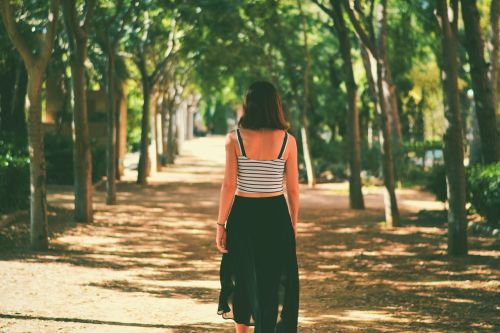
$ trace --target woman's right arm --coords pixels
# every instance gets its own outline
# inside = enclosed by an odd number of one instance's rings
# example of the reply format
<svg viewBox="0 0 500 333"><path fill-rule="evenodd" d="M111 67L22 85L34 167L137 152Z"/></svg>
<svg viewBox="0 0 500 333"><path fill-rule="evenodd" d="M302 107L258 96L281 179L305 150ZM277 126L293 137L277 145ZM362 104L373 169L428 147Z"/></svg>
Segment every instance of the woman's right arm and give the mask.
<svg viewBox="0 0 500 333"><path fill-rule="evenodd" d="M285 169L286 185L289 209L293 227L295 232L295 237L297 234L297 226L299 207L299 184L298 161L298 156L297 145L295 137L289 134L289 140L288 144L289 150L288 157L286 160Z"/></svg>

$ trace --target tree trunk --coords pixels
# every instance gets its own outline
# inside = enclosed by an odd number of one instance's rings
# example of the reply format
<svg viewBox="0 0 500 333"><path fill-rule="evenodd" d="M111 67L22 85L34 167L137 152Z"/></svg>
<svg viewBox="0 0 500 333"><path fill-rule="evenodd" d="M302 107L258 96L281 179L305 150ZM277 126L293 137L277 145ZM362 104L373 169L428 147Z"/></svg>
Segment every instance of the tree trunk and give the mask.
<svg viewBox="0 0 500 333"><path fill-rule="evenodd" d="M381 114L379 110L380 106L378 102L377 91L374 76L372 71L371 64L370 54L366 47L358 37L359 44L360 48L360 52L362 59L363 65L365 69L367 80L368 85L368 89L373 100L376 110L377 114ZM367 143L370 150L373 146L374 136L374 125L373 121L367 120ZM379 175L382 177L382 174Z"/></svg>
<svg viewBox="0 0 500 333"><path fill-rule="evenodd" d="M139 163L138 168L138 173L137 184L147 185L147 176L149 173L149 143L150 121L150 95L151 91L147 77L143 76L142 82L143 88L143 106L142 111L141 132L140 155Z"/></svg>
<svg viewBox="0 0 500 333"><path fill-rule="evenodd" d="M30 166L30 238L31 248L35 250L44 250L48 248L48 235L45 162L42 124L41 120L42 110L42 101L41 94L43 78L53 49L57 23L59 2L55 0L51 0L45 35L42 40L40 49L34 54L19 32L11 6L9 1L0 1L0 15L10 39L22 58L28 74L28 83L27 90L30 103L27 122Z"/></svg>
<svg viewBox="0 0 500 333"><path fill-rule="evenodd" d="M378 102L377 90L375 82L374 74L372 70L371 60L370 58L370 54L366 47L358 37L358 39L360 47L360 52L365 70L367 79L368 87L369 91L372 96L375 105L378 107L379 103Z"/></svg>
<svg viewBox="0 0 500 333"><path fill-rule="evenodd" d="M350 176L349 181L349 191L350 207L353 209L364 209L364 201L362 192L361 171L361 164L359 120L359 114L357 100L357 88L352 67L351 46L347 29L345 23L340 2L336 1L331 1L332 7L333 18L340 46L340 50L343 60L343 66L347 91L349 108L347 137L349 153Z"/></svg>
<svg viewBox="0 0 500 333"><path fill-rule="evenodd" d="M398 146L401 144L402 139L401 122L400 118L397 98L396 87L393 81L392 76L392 71L389 63L386 56L384 56L385 71L384 80L388 93L388 97L389 109L391 116L391 131L393 135L394 141Z"/></svg>
<svg viewBox="0 0 500 333"><path fill-rule="evenodd" d="M107 194L106 199L106 204L111 205L116 204L116 132L116 98L115 75L115 59L116 55L114 45L108 41L108 45L107 92L107 139L106 174L107 178L106 185Z"/></svg>
<svg viewBox="0 0 500 333"><path fill-rule="evenodd" d="M159 103L160 94L159 91L156 95L154 104L154 108L152 120L152 128L154 137L155 163L155 168L157 172L161 171L161 164L160 162L161 158L160 154L161 150L161 145L159 131L161 128L159 123L158 118L161 112L161 105L157 104Z"/></svg>
<svg viewBox="0 0 500 333"><path fill-rule="evenodd" d="M380 136L381 141L382 159L382 169L385 189L384 194L384 201L386 225L391 228L399 226L399 212L395 190L394 164L391 140L392 139L391 130L391 126L389 122L387 111L386 100L384 90L384 86L382 78L383 66L382 62L379 58L377 61L377 85L379 108L376 109L379 111L380 128L382 136Z"/></svg>
<svg viewBox="0 0 500 333"><path fill-rule="evenodd" d="M366 48L376 60L377 76L376 80L377 92L377 111L379 116L381 137L382 168L385 190L384 195L386 223L388 227L394 227L399 225L399 211L395 191L394 160L391 139L392 139L391 128L388 117L387 100L388 93L385 88L384 77L388 64L384 62L385 54L385 39L379 36L378 44L373 33L368 34L362 27L359 21L355 16L353 11L349 6L348 0L344 0L343 3L352 25L358 37ZM379 22L379 32L385 33L385 23L386 17L385 13L386 7L386 0L382 0L379 6L378 20ZM362 50L363 62L366 68L369 66L369 62ZM367 76L370 77L371 69L367 69ZM373 31L372 27L369 31Z"/></svg>
<svg viewBox="0 0 500 333"><path fill-rule="evenodd" d="M499 24L500 0L491 0L490 11L490 50L490 64L489 77L491 84L491 89L493 97L495 112L496 115L498 99L498 59L499 37Z"/></svg>
<svg viewBox="0 0 500 333"><path fill-rule="evenodd" d="M395 190L395 169L393 144L397 141L398 135L393 133L393 129L396 128L396 122L399 123L399 118L397 115L397 102L394 110L390 104L391 98L390 85L388 81L388 75L389 65L386 61L386 14L387 0L382 0L378 6L378 16L379 34L377 47L377 88L379 107L379 117L381 133L382 169L385 189L384 196L386 224L390 228L400 226L400 221L399 212Z"/></svg>
<svg viewBox="0 0 500 333"><path fill-rule="evenodd" d="M302 125L300 129L301 137L302 141L302 145L306 167L308 184L310 188L314 187L316 183L316 178L314 173L314 169L313 162L311 156L310 149L309 136L309 132L307 128L308 122L306 117L302 116Z"/></svg>
<svg viewBox="0 0 500 333"><path fill-rule="evenodd" d="M125 170L124 161L127 150L127 88L126 83L122 80L118 80L115 82L117 95L116 96L116 163L116 180L120 181L123 175Z"/></svg>
<svg viewBox="0 0 500 333"><path fill-rule="evenodd" d="M378 115L381 114L380 107L380 103L378 103L377 89L371 63L370 54L366 47L362 42L358 35L358 38L363 65L365 69L367 80L368 85L368 89L372 98ZM368 121L367 138L368 147L371 149L373 147L374 135L375 137L374 128L375 124L371 121ZM379 168L379 178L384 176Z"/></svg>
<svg viewBox="0 0 500 333"><path fill-rule="evenodd" d="M115 108L115 119L116 135L115 166L116 168L115 173L116 181L120 181L122 174L122 165L123 161L120 159L124 156L121 153L121 138L125 133L122 132L123 127L122 120L121 104L123 96L123 92L122 88L123 82L115 82L116 91Z"/></svg>
<svg viewBox="0 0 500 333"><path fill-rule="evenodd" d="M169 109L168 110L168 127L167 140L166 163L170 165L175 163L175 157L174 126L174 106L175 104L173 100L172 102L168 104Z"/></svg>
<svg viewBox="0 0 500 333"><path fill-rule="evenodd" d="M389 122L391 138L390 138L392 154L392 164L394 184L399 177L401 166L403 168L401 128L396 92L396 88L393 82L391 68L387 58L386 50L387 48L387 0L383 0L379 3L377 12L378 30L379 32L377 50L378 57L382 66L381 78L382 82L383 90L382 90L387 117Z"/></svg>
<svg viewBox="0 0 500 333"><path fill-rule="evenodd" d="M482 154L481 143L478 126L476 114L473 110L470 114L470 125L468 129L469 130L469 134L471 138L469 141L469 165L474 165L481 164L482 160ZM473 106L474 110L476 108Z"/></svg>
<svg viewBox="0 0 500 333"><path fill-rule="evenodd" d="M30 168L30 208L31 248L34 250L44 250L48 248L48 231L47 210L46 187L46 175L43 136L41 119L42 113L42 101L41 94L44 70L35 67L28 69L28 96L30 104L28 114L28 137Z"/></svg>
<svg viewBox="0 0 500 333"><path fill-rule="evenodd" d="M443 83L445 95L445 102L444 106L446 121L444 139L444 152L448 199L449 204L448 213L448 248L447 250L449 255L462 255L467 254L467 238L465 200L465 173L463 161L464 157L463 144L462 123L461 119L458 83L458 64L456 22L450 23L448 16L448 6L446 0L437 0L436 4L437 8L437 14L439 18L441 31L441 38L443 57ZM453 16L455 21L458 14L458 4L454 3L454 12ZM451 24L455 24L454 29Z"/></svg>
<svg viewBox="0 0 500 333"><path fill-rule="evenodd" d="M173 163L175 163L175 159L176 157L179 153L179 128L176 124L174 127L173 144L173 154L174 158ZM177 111L174 115L174 120L175 118L177 122L178 113ZM174 123L175 125L175 122Z"/></svg>
<svg viewBox="0 0 500 333"><path fill-rule="evenodd" d="M84 61L86 57L86 42L77 42L78 45L74 59L71 60L72 81L74 100L74 161L75 191L75 217L76 221L89 223L93 221L93 207L92 196L93 192L92 179L92 160L89 140L86 90Z"/></svg>
<svg viewBox="0 0 500 333"><path fill-rule="evenodd" d="M161 165L164 166L167 164L166 162L168 147L167 143L168 137L168 127L166 114L167 112L167 94L163 92L161 108L161 136L162 152Z"/></svg>
<svg viewBox="0 0 500 333"><path fill-rule="evenodd" d="M391 128L392 140L393 145L399 146L401 139L401 129L399 113L397 99L396 88L392 78L392 73L390 65L388 61L386 52L387 46L387 0L382 0L378 6L378 28L379 32L378 41L378 56L382 61L383 67L382 74L382 78L384 86L384 95L387 101L385 101Z"/></svg>
<svg viewBox="0 0 500 333"><path fill-rule="evenodd" d="M85 69L84 64L87 58L87 33L79 25L76 14L75 1L67 1L63 3L66 30L69 39L70 61L73 95L74 127L73 125L74 137L73 162L74 164L74 188L75 196L74 200L75 208L74 215L76 221L91 223L93 220L93 204L92 199L93 195L92 176L92 159L89 140L87 104Z"/></svg>
<svg viewBox="0 0 500 333"><path fill-rule="evenodd" d="M26 144L27 133L25 113L25 103L27 91L27 75L25 66L23 63L22 59L19 59L15 72L15 81L10 109L1 110L3 113L0 126L0 130L8 130L15 131L17 137L23 141L18 144Z"/></svg>
<svg viewBox="0 0 500 333"><path fill-rule="evenodd" d="M194 102L195 104L195 99L194 95L191 95L190 101L187 108L186 121L186 140L192 140L193 138L193 115L194 111L196 108Z"/></svg>
<svg viewBox="0 0 500 333"><path fill-rule="evenodd" d="M477 121L478 121L483 160L487 164L499 161L499 147L498 136L496 126L495 101L491 90L492 85L488 77L488 65L485 60L484 55L484 46L480 23L479 14L475 0L461 0L462 14L465 31L465 45L468 55L473 88Z"/></svg>
<svg viewBox="0 0 500 333"><path fill-rule="evenodd" d="M304 44L305 60L305 64L303 74L303 80L304 90L301 117L302 124L301 131L301 137L307 174L308 186L311 188L315 186L316 182L315 168L313 159L311 154L309 129L308 128L308 121L307 117L309 102L309 78L310 56L307 34L307 26L301 4L301 0L297 0L301 18L303 33Z"/></svg>

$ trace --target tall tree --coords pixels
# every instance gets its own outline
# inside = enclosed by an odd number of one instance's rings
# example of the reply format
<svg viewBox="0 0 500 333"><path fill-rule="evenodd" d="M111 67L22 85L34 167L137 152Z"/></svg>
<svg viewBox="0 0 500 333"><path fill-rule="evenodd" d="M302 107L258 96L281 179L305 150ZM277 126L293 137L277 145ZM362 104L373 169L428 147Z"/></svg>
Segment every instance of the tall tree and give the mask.
<svg viewBox="0 0 500 333"><path fill-rule="evenodd" d="M497 100L498 92L498 60L499 38L499 26L500 4L500 0L491 0L490 9L490 41L489 45L490 55L490 60L489 77L491 84L491 88L493 96L494 106L496 115L497 108L498 98Z"/></svg>
<svg viewBox="0 0 500 333"><path fill-rule="evenodd" d="M9 133L13 133L12 138L16 139L16 145L25 147L27 144L26 119L24 110L27 90L27 75L25 66L23 60L15 50L6 32L2 29L0 32L0 55L0 82L3 82L0 86L0 133L4 134Z"/></svg>
<svg viewBox="0 0 500 333"><path fill-rule="evenodd" d="M385 217L387 226L394 227L399 225L399 212L395 190L394 158L393 153L391 127L389 120L387 103L390 99L389 92L386 85L383 81L387 77L385 73L388 65L381 49L385 44L379 40L377 40L372 23L374 7L374 1L370 2L369 17L365 17L359 7L357 10L362 19L358 19L350 5L348 0L343 0L343 5L348 15L354 29L358 37L369 52L376 62L376 78L377 100L378 103L377 110L379 118L381 131L382 167L385 190L384 194L385 208ZM386 10L386 0L382 0L378 5L379 21L385 20Z"/></svg>
<svg viewBox="0 0 500 333"><path fill-rule="evenodd" d="M165 95L166 101L166 112L168 116L168 124L166 124L165 133L165 150L166 154L165 156L166 164L170 165L175 163L176 154L178 153L177 145L178 134L178 126L179 122L176 120L179 115L179 111L180 107L179 102L181 99L188 82L191 68L183 68L182 64L178 64L179 57L174 57L167 68L169 73L165 73L167 82L165 87L167 91Z"/></svg>
<svg viewBox="0 0 500 333"><path fill-rule="evenodd" d="M53 48L56 31L59 1L55 0L50 1L48 20L45 33L40 43L40 49L35 49L35 45L28 43L19 32L18 26L9 0L0 0L0 14L9 37L22 58L28 74L28 98L30 103L27 117L28 127L28 137L30 168L30 239L32 249L39 250L48 249L47 201L46 196L46 175L43 136L41 117L42 113L42 85L45 73Z"/></svg>
<svg viewBox="0 0 500 333"><path fill-rule="evenodd" d="M383 101L386 106L389 125L391 129L391 145L394 169L394 180L398 179L401 171L398 166L402 166L403 159L401 122L400 117L397 97L396 86L394 83L391 66L388 59L387 52L388 17L387 12L388 0L380 0L377 6L377 15L376 15L378 35L377 41L378 57L382 60L381 65L376 70L380 70L381 78L380 82L383 87L385 101Z"/></svg>
<svg viewBox="0 0 500 333"><path fill-rule="evenodd" d="M387 53L387 0L381 0L377 9L378 37L377 44L378 42L378 57L383 60L382 73L383 76L381 81L384 86L385 95L388 112L387 112L391 127L392 141L393 145L396 149L400 149L401 139L402 136L399 112L397 98L396 87L393 81L392 70L388 60Z"/></svg>
<svg viewBox="0 0 500 333"><path fill-rule="evenodd" d="M77 10L77 0L67 0L62 3L65 24L68 40L70 55L71 76L73 93L74 148L73 153L74 166L75 216L75 220L82 222L93 222L93 202L92 198L93 194L92 177L92 159L89 138L87 103L87 94L85 72L85 62L87 58L88 36L88 31L89 25L94 9L94 0L85 0L84 16L83 20L80 19Z"/></svg>
<svg viewBox="0 0 500 333"><path fill-rule="evenodd" d="M131 35L133 60L140 73L143 92L143 101L141 127L140 160L139 158L137 184L147 184L147 178L150 166L149 163L149 158L151 111L151 93L161 74L167 64L175 54L175 33L176 23L175 18L171 20L170 30L166 32L163 28L158 31L163 22L159 22L155 25L152 19L157 19L157 17L151 18L147 9L137 6L137 17L143 18L139 20L135 23L140 24L140 28L136 29L132 37ZM151 49L155 50L157 39L165 34L169 36L160 59L156 59ZM152 71L148 68L152 67Z"/></svg>
<svg viewBox="0 0 500 333"><path fill-rule="evenodd" d="M107 132L106 155L106 204L111 205L116 204L116 178L117 168L116 164L117 130L116 122L117 99L117 91L119 90L117 86L116 71L119 45L125 33L125 24L130 19L130 15L136 3L134 0L118 0L115 5L108 3L102 3L98 11L99 15L95 18L98 28L96 32L96 38L106 57L107 62L106 66L106 70L103 76L105 81L107 102L106 104L107 114Z"/></svg>
<svg viewBox="0 0 500 333"><path fill-rule="evenodd" d="M344 79L347 90L349 111L347 130L347 140L349 159L350 172L349 181L349 191L350 207L354 209L364 209L364 201L362 192L361 171L361 157L360 140L359 117L357 91L357 87L352 66L351 44L347 27L343 15L342 4L338 1L330 0L331 8L328 8L317 0L313 1L331 17L334 23L334 27L340 46L340 51L343 61L343 65Z"/></svg>
<svg viewBox="0 0 500 333"><path fill-rule="evenodd" d="M283 100L288 100L288 105L294 104L296 108L289 107L289 119L292 124L297 124L300 129L300 137L302 145L304 163L306 167L308 186L313 187L316 183L316 169L311 151L311 138L309 126L309 116L307 111L310 107L310 84L309 80L310 72L310 52L307 37L307 25L306 16L302 9L302 1L297 1L297 6L299 10L298 23L289 25L289 18L296 18L295 13L287 17L280 10L280 5L277 0L267 1L269 16L266 16L267 25L273 29L266 29L266 36L269 40L271 50L275 48L283 59L283 71L286 76L286 82L291 86L287 92L285 89L285 82L278 83L284 92L282 96ZM301 45L297 43L301 38L290 38L289 36L296 33L301 33L303 44ZM299 71L296 64L303 62L303 70ZM301 25L301 29L296 29L297 25ZM262 44L262 38L257 40ZM304 89L302 95L300 88ZM292 125L291 131L296 127ZM295 108L298 112L294 112Z"/></svg>
<svg viewBox="0 0 500 333"><path fill-rule="evenodd" d="M302 7L302 0L297 0L297 3L301 19L303 38L304 56L303 83L304 90L303 95L302 109L300 114L301 124L301 135L305 164L306 164L307 178L309 187L314 187L316 183L316 179L314 163L311 152L311 148L308 117L307 116L309 104L309 81L311 57L308 42L308 25Z"/></svg>
<svg viewBox="0 0 500 333"><path fill-rule="evenodd" d="M358 37L358 44L360 49L360 53L365 71L368 88L369 95L370 95L374 103L376 110L376 114L381 114L380 105L378 102L377 90L374 75L372 68L372 59L370 58L370 54L366 47ZM372 145L373 139L373 126L374 124L370 122L368 125L368 132L367 139L369 147L373 146ZM381 135L379 131L379 136Z"/></svg>
<svg viewBox="0 0 500 333"><path fill-rule="evenodd" d="M159 91L161 95L161 103L159 104L160 122L160 127L161 133L160 137L161 149L162 152L161 156L158 156L161 166L165 166L167 163L167 157L168 145L167 141L168 133L167 114L169 109L169 105L171 104L167 87L168 82L163 78L159 84L160 88Z"/></svg>
<svg viewBox="0 0 500 333"><path fill-rule="evenodd" d="M495 109L496 101L492 90L493 86L488 77L488 67L484 55L484 42L480 25L480 21L479 12L476 4L476 0L462 0L461 3L465 34L465 47L467 51L470 67L470 72L474 94L476 116L478 124L481 143L481 148L483 160L487 164L499 161L500 156L500 144L498 138ZM496 59L491 60L496 61Z"/></svg>
<svg viewBox="0 0 500 333"><path fill-rule="evenodd" d="M451 0L451 7L453 15L452 22L448 16L449 8L447 0L436 0L436 10L441 32L441 43L443 62L443 86L445 95L444 108L446 120L444 139L444 152L448 199L449 204L448 213L448 255L462 255L467 254L467 238L465 200L465 179L463 137L458 81L458 40L457 36L458 6L458 0Z"/></svg>

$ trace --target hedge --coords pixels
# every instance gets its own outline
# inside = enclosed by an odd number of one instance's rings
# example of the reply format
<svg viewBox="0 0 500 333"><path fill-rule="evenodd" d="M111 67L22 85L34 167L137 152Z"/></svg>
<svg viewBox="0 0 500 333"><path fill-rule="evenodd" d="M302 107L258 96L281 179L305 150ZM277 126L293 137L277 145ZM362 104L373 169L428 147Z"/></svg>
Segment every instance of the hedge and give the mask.
<svg viewBox="0 0 500 333"><path fill-rule="evenodd" d="M469 197L469 200L477 213L486 218L489 223L495 225L500 221L500 162L485 166L479 165L470 168L467 173L467 185Z"/></svg>
<svg viewBox="0 0 500 333"><path fill-rule="evenodd" d="M25 209L29 206L29 194L30 190L29 171L29 160L27 156L15 156L8 147L3 146L0 150L0 214L11 212L16 210Z"/></svg>
<svg viewBox="0 0 500 333"><path fill-rule="evenodd" d="M486 219L490 223L496 225L500 220L500 162L495 164L485 165L476 165L466 169L466 189L467 201L470 202L475 211ZM445 170L443 165L437 165L431 169L428 175L428 179L426 189L435 194L437 199L441 201L447 201L447 196L446 185Z"/></svg>
<svg viewBox="0 0 500 333"><path fill-rule="evenodd" d="M0 215L29 207L30 184L29 165L29 160L26 149L17 147L0 137ZM72 185L74 180L73 159L73 155L71 138L50 134L45 136L45 149L47 184L60 184ZM96 148L94 144L92 148L93 162L93 181L95 182L105 175L105 149L101 148Z"/></svg>

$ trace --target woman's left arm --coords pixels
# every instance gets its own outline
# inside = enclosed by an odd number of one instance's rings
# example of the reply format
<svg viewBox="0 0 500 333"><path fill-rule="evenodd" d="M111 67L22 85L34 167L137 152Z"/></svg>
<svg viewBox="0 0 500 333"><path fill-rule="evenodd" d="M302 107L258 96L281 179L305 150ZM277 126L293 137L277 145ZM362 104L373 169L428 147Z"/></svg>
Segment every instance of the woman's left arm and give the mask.
<svg viewBox="0 0 500 333"><path fill-rule="evenodd" d="M237 154L235 145L234 141L231 137L231 133L227 133L226 138L225 144L226 158L224 180L221 187L219 203L219 207L218 224L224 224L226 221L230 211L236 189L237 179Z"/></svg>
<svg viewBox="0 0 500 333"><path fill-rule="evenodd" d="M226 153L226 159L224 180L220 191L219 212L216 239L216 246L221 253L227 253L228 251L226 247L226 231L224 225L228 217L234 198L236 188L237 166L237 162L235 146L231 137L231 133L226 135L225 147Z"/></svg>

